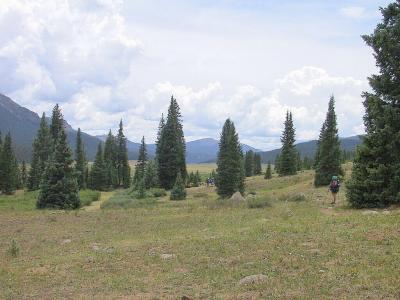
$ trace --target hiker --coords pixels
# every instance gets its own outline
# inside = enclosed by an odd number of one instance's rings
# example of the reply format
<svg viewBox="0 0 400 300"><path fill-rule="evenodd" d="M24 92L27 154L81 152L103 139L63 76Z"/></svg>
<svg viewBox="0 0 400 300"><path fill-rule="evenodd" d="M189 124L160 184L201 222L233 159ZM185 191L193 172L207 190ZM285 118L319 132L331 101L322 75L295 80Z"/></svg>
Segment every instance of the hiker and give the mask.
<svg viewBox="0 0 400 300"><path fill-rule="evenodd" d="M332 178L329 186L329 190L331 191L333 198L333 200L331 204L336 204L336 198L338 191L339 193L340 186L340 182L338 176L332 176Z"/></svg>

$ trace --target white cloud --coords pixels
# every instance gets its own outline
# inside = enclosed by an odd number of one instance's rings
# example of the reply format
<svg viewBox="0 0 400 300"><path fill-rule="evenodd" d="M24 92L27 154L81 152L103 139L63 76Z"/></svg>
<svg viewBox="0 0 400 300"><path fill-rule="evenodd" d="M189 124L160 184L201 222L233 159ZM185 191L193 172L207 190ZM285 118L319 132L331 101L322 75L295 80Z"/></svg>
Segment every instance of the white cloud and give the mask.
<svg viewBox="0 0 400 300"><path fill-rule="evenodd" d="M355 42L343 43L337 42L337 37L353 37L358 40L361 32L316 13L311 23L294 15L301 7L283 13L298 22L287 23L272 7L270 12L244 12L219 4L211 7L173 1L160 4L155 10L154 3L116 0L76 0L0 1L0 92L8 94L18 102L38 112L49 111L54 102L60 102L65 116L72 126L93 134L101 134L118 125L119 119L123 118L127 136L137 142L143 134L148 142L154 141L160 115L166 113L171 94L177 98L182 110L185 133L189 140L208 136L218 138L221 127L226 118L232 118L243 141L263 149L276 148L280 143L279 139L286 110L293 111L298 140L316 138L326 112L328 99L333 92L336 98L340 135L345 136L361 132L362 109L360 93L367 88L365 80L361 80L374 66L370 53ZM366 17L371 8L347 7L340 10L343 15L354 18Z"/></svg>
<svg viewBox="0 0 400 300"><path fill-rule="evenodd" d="M325 69L307 66L297 70L293 70L278 80L272 90L266 94L253 85L240 86L231 91L218 82L209 84L205 87L197 90L187 86L175 85L169 82L160 83L149 89L144 93L143 97L146 108L146 115L160 116L162 111L166 111L170 95L174 94L180 104L184 119L184 128L187 136L208 136L217 137L224 121L229 117L234 121L242 140L262 149L269 149L279 146L280 135L282 131L283 121L287 110L292 110L297 133L297 139L301 141L317 138L322 123L325 117L328 101L332 93L335 95L339 126L341 135L346 136L360 133L359 125L363 112L360 95L362 90L366 88L364 83L351 77L332 76ZM154 124L153 131L157 130Z"/></svg>
<svg viewBox="0 0 400 300"><path fill-rule="evenodd" d="M0 79L0 85L4 88L3 92L9 93L23 104L33 105L33 99L50 99L60 102L68 101L88 85L115 85L129 74L131 61L140 52L141 42L129 36L127 32L124 19L120 14L121 5L120 1L92 1L92 5L87 4L87 7L79 1L50 0L46 1L36 1L23 0L2 2L0 6L0 23L2 30L1 34L0 59L4 72L8 74L7 78ZM13 84L8 85L9 81Z"/></svg>
<svg viewBox="0 0 400 300"><path fill-rule="evenodd" d="M367 16L366 8L365 7L357 6L348 6L350 7L345 7L340 10L342 14L343 15L347 17L352 18L358 19L363 18Z"/></svg>

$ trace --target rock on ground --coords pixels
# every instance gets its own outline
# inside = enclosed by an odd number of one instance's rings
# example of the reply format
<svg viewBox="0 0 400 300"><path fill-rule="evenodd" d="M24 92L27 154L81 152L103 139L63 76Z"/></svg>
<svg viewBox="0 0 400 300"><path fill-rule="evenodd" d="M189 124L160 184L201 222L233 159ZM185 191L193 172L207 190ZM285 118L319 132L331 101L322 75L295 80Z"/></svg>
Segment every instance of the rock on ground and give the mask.
<svg viewBox="0 0 400 300"><path fill-rule="evenodd" d="M241 195L242 194L238 191L236 192L231 196L230 200L236 202L243 202L247 200Z"/></svg>
<svg viewBox="0 0 400 300"><path fill-rule="evenodd" d="M372 210L365 210L367 211L363 211L362 214L365 215L374 215L379 214L378 211Z"/></svg>
<svg viewBox="0 0 400 300"><path fill-rule="evenodd" d="M239 285L244 285L255 284L263 282L267 280L267 276L262 274L257 274L255 275L250 275L243 278L239 281Z"/></svg>
<svg viewBox="0 0 400 300"><path fill-rule="evenodd" d="M176 257L175 254L162 254L160 255L161 259L165 260L169 260L174 258Z"/></svg>

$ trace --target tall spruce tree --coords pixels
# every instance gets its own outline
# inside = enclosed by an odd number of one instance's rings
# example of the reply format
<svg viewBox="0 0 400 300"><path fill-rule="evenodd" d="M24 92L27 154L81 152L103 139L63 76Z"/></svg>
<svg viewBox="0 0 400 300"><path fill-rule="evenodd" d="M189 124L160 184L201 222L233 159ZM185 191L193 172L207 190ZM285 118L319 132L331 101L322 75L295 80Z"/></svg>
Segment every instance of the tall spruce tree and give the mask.
<svg viewBox="0 0 400 300"><path fill-rule="evenodd" d="M314 185L318 187L319 186L328 185L330 182L332 177L344 174L341 168L341 159L340 142L338 134L335 110L335 101L333 96L329 99L328 111L320 133L320 138L317 143L316 158L318 161L315 165L315 172Z"/></svg>
<svg viewBox="0 0 400 300"><path fill-rule="evenodd" d="M296 151L296 162L297 166L296 167L297 171L301 171L303 169L301 156L299 151Z"/></svg>
<svg viewBox="0 0 400 300"><path fill-rule="evenodd" d="M20 167L17 159L15 158L14 162L15 178L15 185L16 189L22 189L23 187L22 180L22 176Z"/></svg>
<svg viewBox="0 0 400 300"><path fill-rule="evenodd" d="M272 177L272 173L271 164L269 161L267 167L266 172L264 178L267 179L271 179Z"/></svg>
<svg viewBox="0 0 400 300"><path fill-rule="evenodd" d="M144 137L143 135L141 142L141 144L139 150L138 160L136 165L138 169L140 177L142 177L143 178L145 173L147 161L147 153L145 141Z"/></svg>
<svg viewBox="0 0 400 300"><path fill-rule="evenodd" d="M107 175L106 176L106 185L109 187L114 187L114 188L118 187L118 176L117 163L118 159L117 156L117 145L115 136L112 133L110 129L104 145L104 153L103 157Z"/></svg>
<svg viewBox="0 0 400 300"><path fill-rule="evenodd" d="M50 129L50 133L53 140L53 144L55 145L57 139L60 135L61 130L64 128L64 122L62 114L58 104L56 104L54 108L53 108L51 120Z"/></svg>
<svg viewBox="0 0 400 300"><path fill-rule="evenodd" d="M159 124L158 129L156 143L156 150L155 159L157 167L158 169L158 157L160 152L163 148L162 144L163 142L163 130L165 126L164 114L162 114Z"/></svg>
<svg viewBox="0 0 400 300"><path fill-rule="evenodd" d="M156 154L158 169L159 182L161 186L166 189L170 189L175 185L177 173L180 172L183 182L185 182L187 176L185 155L186 149L185 141L183 131L180 109L176 100L172 95L171 99L166 122L164 127L161 119L159 131L160 136L157 140L157 150Z"/></svg>
<svg viewBox="0 0 400 300"><path fill-rule="evenodd" d="M222 130L219 145L219 149L217 161L217 167L216 182L218 195L224 198L232 196L235 192L240 191L243 195L245 188L245 184L244 182L245 178L244 161L243 154L239 140L238 134L236 132L234 124L230 119L227 119Z"/></svg>
<svg viewBox="0 0 400 300"><path fill-rule="evenodd" d="M104 163L103 156L103 152L102 145L103 144L99 143L95 159L90 171L90 176L91 188L97 190L107 190L109 186L108 187L107 176L107 169Z"/></svg>
<svg viewBox="0 0 400 300"><path fill-rule="evenodd" d="M46 165L52 151L52 144L54 143L46 118L45 113L43 113L41 119L37 135L33 143L33 150L31 164L28 181L28 190L35 190L39 189L42 177L45 171ZM56 109L56 114L59 118L60 111ZM59 122L54 119L55 124Z"/></svg>
<svg viewBox="0 0 400 300"><path fill-rule="evenodd" d="M1 148L0 159L0 188L2 193L9 195L14 193L18 186L18 164L16 164L16 160L15 155L13 151L12 144L12 140L10 132L5 136L5 138Z"/></svg>
<svg viewBox="0 0 400 300"><path fill-rule="evenodd" d="M40 163L39 148L39 144L37 139L35 139L33 143L33 149L31 163L28 176L28 180L27 184L28 190L33 191L39 189L41 180L43 175L40 170Z"/></svg>
<svg viewBox="0 0 400 300"><path fill-rule="evenodd" d="M87 164L86 156L85 154L84 147L81 136L81 132L80 128L78 128L76 141L75 160L75 168L77 180L78 185L79 189L85 189L87 184L85 176L85 172Z"/></svg>
<svg viewBox="0 0 400 300"><path fill-rule="evenodd" d="M274 164L274 168L275 172L279 174L280 172L279 173L280 161L280 156L278 153L275 158Z"/></svg>
<svg viewBox="0 0 400 300"><path fill-rule="evenodd" d="M245 175L246 177L250 177L253 176L254 172L254 152L251 150L250 150L245 153L245 157L244 161L245 165Z"/></svg>
<svg viewBox="0 0 400 300"><path fill-rule="evenodd" d="M366 135L361 146L359 146L354 161L351 179L347 186L347 197L351 205L355 207L381 207L400 203L400 78L400 70L399 66L400 58L399 46L400 42L400 1L396 1L381 9L383 20L377 26L373 34L362 36L364 40L373 50L376 63L380 74L369 77L369 82L373 92L363 92L365 112L364 120Z"/></svg>
<svg viewBox="0 0 400 300"><path fill-rule="evenodd" d="M123 124L121 119L119 126L119 129L117 137L117 163L118 185L120 186L124 186L122 187L127 188L130 186L131 182L130 168L128 158L128 154L126 138L123 132Z"/></svg>
<svg viewBox="0 0 400 300"><path fill-rule="evenodd" d="M288 111L286 115L286 119L284 123L284 130L281 137L282 146L280 155L279 164L279 175L282 176L295 175L297 172L297 155L296 150L294 145L295 139L295 130L293 124L292 113Z"/></svg>
<svg viewBox="0 0 400 300"><path fill-rule="evenodd" d="M25 188L27 185L27 170L25 161L23 159L21 167L21 183L23 188Z"/></svg>
<svg viewBox="0 0 400 300"><path fill-rule="evenodd" d="M262 173L262 168L261 155L259 153L255 153L254 156L254 169L253 171L254 175L261 175Z"/></svg>
<svg viewBox="0 0 400 300"><path fill-rule="evenodd" d="M40 187L40 191L37 203L37 208L70 209L76 209L80 207L79 191L74 169L73 162L72 152L68 145L67 138L64 128L61 126L55 133L53 145L54 150L46 166L42 182ZM54 114L52 120L53 122L63 124L63 116L56 105L57 109L53 110Z"/></svg>

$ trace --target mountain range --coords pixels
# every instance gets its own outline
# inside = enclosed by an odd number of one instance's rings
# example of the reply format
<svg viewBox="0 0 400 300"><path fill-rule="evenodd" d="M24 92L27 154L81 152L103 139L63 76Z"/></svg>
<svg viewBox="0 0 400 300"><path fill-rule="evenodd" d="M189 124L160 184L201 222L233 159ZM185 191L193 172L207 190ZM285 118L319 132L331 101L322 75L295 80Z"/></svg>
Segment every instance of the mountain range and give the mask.
<svg viewBox="0 0 400 300"><path fill-rule="evenodd" d="M26 108L21 106L5 95L0 94L0 131L3 135L10 131L12 136L14 147L18 160L30 161L32 154L32 144L40 124L40 117L35 113ZM194 163L215 162L218 151L218 141L211 138L203 138L186 143L186 159L188 163ZM82 132L82 137L88 159L93 160L99 143L105 140L106 135L93 136L86 133ZM313 157L316 149L316 140L306 142L295 145L302 157L306 156ZM280 149L268 151L261 151L243 143L242 148L244 152L250 150L260 153L262 158L263 162L271 161L273 162ZM359 136L341 138L341 144L343 150L354 151L356 146L362 141ZM65 128L71 149L75 149L77 131L65 121ZM140 143L133 142L128 139L127 143L129 159L133 160L137 159ZM150 157L154 157L156 148L155 144L147 144L147 150Z"/></svg>

